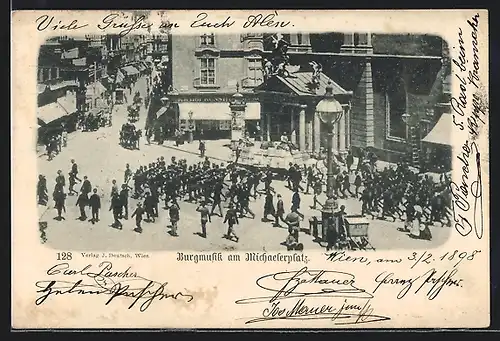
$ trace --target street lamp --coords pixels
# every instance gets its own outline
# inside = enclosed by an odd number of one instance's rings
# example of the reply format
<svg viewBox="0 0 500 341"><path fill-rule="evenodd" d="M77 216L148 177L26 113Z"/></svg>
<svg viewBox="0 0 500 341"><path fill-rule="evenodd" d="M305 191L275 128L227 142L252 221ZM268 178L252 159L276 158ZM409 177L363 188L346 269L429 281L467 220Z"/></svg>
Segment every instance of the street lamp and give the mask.
<svg viewBox="0 0 500 341"><path fill-rule="evenodd" d="M327 199L323 207L323 213L328 214L333 214L338 205L333 193L333 184L334 180L333 167L333 132L334 126L341 118L343 114L343 109L341 104L333 97L333 88L330 81L325 90L325 97L316 105L316 111L321 121L328 126L328 135L327 166Z"/></svg>

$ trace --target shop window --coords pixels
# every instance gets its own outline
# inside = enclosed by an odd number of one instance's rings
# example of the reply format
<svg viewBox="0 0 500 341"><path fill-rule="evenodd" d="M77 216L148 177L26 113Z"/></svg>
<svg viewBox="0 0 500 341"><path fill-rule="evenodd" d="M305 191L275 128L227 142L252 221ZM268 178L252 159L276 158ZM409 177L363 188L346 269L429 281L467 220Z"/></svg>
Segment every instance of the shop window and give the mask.
<svg viewBox="0 0 500 341"><path fill-rule="evenodd" d="M397 79L388 84L385 96L386 110L386 134L388 138L393 138L402 140L406 140L406 125L402 118L407 110L407 103L406 92L403 80L401 79Z"/></svg>
<svg viewBox="0 0 500 341"><path fill-rule="evenodd" d="M201 35L201 45L204 46L214 46L215 44L215 38L213 33L211 34L205 34Z"/></svg>
<svg viewBox="0 0 500 341"><path fill-rule="evenodd" d="M215 85L216 83L216 77L215 58L201 58L200 60L201 64L200 73L200 81L201 85Z"/></svg>

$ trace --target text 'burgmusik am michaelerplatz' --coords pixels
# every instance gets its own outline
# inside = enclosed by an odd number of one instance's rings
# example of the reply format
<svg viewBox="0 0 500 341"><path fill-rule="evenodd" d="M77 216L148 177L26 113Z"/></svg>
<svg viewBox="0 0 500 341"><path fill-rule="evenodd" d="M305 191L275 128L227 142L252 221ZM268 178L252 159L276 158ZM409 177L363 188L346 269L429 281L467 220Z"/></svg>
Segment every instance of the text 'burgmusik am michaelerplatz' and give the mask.
<svg viewBox="0 0 500 341"><path fill-rule="evenodd" d="M189 253L177 252L177 261L182 262L191 262L195 263L204 262L239 261L254 262L259 262L263 263L270 262L284 262L286 263L299 262L308 263L308 258L304 254L294 253L295 254L272 253L248 252L243 255L237 254L229 254L223 255L223 252L203 253Z"/></svg>

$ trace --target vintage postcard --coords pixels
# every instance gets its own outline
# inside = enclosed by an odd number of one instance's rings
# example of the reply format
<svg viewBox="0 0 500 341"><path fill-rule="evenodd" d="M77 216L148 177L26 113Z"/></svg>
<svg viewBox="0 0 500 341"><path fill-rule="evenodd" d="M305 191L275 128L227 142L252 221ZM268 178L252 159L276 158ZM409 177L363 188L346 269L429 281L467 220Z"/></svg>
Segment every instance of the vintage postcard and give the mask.
<svg viewBox="0 0 500 341"><path fill-rule="evenodd" d="M12 278L12 325L13 329L76 328L458 328L490 326L489 240L489 171L488 14L487 10L349 11L275 10L231 11L18 11L12 13Z"/></svg>

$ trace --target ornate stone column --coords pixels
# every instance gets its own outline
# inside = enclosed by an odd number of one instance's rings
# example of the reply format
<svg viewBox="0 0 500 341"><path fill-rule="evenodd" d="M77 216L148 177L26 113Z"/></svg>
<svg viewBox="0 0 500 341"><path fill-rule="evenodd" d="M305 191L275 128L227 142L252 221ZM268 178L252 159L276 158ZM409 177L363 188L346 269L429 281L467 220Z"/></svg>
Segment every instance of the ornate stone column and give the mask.
<svg viewBox="0 0 500 341"><path fill-rule="evenodd" d="M297 142L297 134L296 130L297 128L295 124L295 109L294 107L290 107L290 131L291 129L290 135L291 143L295 145Z"/></svg>
<svg viewBox="0 0 500 341"><path fill-rule="evenodd" d="M266 113L266 140L269 141L271 140L270 136L271 124L271 113L267 112L269 113Z"/></svg>
<svg viewBox="0 0 500 341"><path fill-rule="evenodd" d="M300 106L299 119L299 150L301 151L305 151L306 149L306 124L305 111L307 107L306 105L302 105Z"/></svg>
<svg viewBox="0 0 500 341"><path fill-rule="evenodd" d="M320 123L321 123L318 113L314 113L314 129L313 127L314 133L314 139L313 148L314 153L319 154L320 150L321 140L321 127Z"/></svg>

